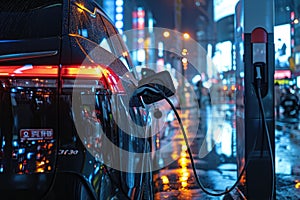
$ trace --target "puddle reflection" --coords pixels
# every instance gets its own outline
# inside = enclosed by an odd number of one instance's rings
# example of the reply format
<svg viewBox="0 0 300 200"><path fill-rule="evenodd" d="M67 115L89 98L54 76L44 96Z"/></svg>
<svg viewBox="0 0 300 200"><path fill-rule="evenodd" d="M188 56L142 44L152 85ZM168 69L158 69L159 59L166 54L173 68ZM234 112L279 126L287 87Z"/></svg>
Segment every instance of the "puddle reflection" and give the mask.
<svg viewBox="0 0 300 200"><path fill-rule="evenodd" d="M205 134L205 139L199 153L199 157L202 158L212 151L215 150L218 155L222 157L222 159L226 158L232 158L236 156L235 147L236 132L235 127L235 122L234 113L235 107L232 105L222 105L220 106L216 106L211 108L207 108L205 112L205 119L203 118L201 125L201 132Z"/></svg>
<svg viewBox="0 0 300 200"><path fill-rule="evenodd" d="M196 127L191 112L187 111L180 113L183 118L184 127L187 133L189 142L199 172L204 183L211 189L223 190L225 185L232 185L236 180L239 173L237 168L236 149L236 132L235 109L234 105L226 105L224 106L213 106L202 111L200 124L198 132L192 129ZM168 140L169 147L162 151L164 162L168 159L174 160L174 164L160 172L161 176L160 179L162 186L160 192L169 192L160 194L165 198L168 199L165 195L171 195L170 198L175 196L175 190L177 195L183 194L183 192L190 191L196 187L194 176L191 170L189 155L187 153L187 147L183 139L182 133L176 119L172 124L173 131L168 132L163 140ZM293 134L275 129L275 161L276 177L282 175L291 177L288 188L299 191L300 187L300 179L295 177L300 177L300 160L299 147L300 135ZM202 162L209 156L214 152L213 162ZM281 184L275 186L278 189L282 188ZM164 144L160 144L160 148L164 148Z"/></svg>

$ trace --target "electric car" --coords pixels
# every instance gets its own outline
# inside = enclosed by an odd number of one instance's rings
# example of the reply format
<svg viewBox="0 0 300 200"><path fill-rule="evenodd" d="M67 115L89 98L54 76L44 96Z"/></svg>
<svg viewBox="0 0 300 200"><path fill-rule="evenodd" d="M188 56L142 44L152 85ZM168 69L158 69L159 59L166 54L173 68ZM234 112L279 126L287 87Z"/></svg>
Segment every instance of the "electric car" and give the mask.
<svg viewBox="0 0 300 200"><path fill-rule="evenodd" d="M117 31L106 15L96 2L88 0L7 0L1 2L0 11L0 166L0 195L12 199L45 199L49 200L66 199L74 200L89 199L152 199L152 177L151 170L132 170L148 158L132 159L126 152L146 153L151 151L151 139L132 134L146 134L149 130L149 111L142 107L128 106L130 95L135 88L136 84L135 74L128 51Z"/></svg>

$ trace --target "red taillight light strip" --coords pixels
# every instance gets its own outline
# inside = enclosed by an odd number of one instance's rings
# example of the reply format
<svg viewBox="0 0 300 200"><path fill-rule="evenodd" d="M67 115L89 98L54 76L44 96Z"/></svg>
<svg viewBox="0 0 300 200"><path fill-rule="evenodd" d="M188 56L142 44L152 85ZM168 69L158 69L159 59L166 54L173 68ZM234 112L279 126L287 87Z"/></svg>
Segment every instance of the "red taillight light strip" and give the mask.
<svg viewBox="0 0 300 200"><path fill-rule="evenodd" d="M82 80L96 80L100 82L99 84L103 85L105 88L109 89L114 93L121 93L125 92L119 77L115 72L108 67L107 67L100 65L84 65L86 66L81 65L81 66L68 65L62 67L61 74L62 79L72 79L81 80L77 82L79 82ZM79 86L78 83L77 86Z"/></svg>
<svg viewBox="0 0 300 200"><path fill-rule="evenodd" d="M54 65L55 66L41 66L25 65L23 66L0 66L0 76L11 77L18 77L35 78L48 77L57 78L59 74L58 69L59 71L59 67ZM71 66L67 65L69 66L63 66L61 70L61 77L64 78L73 78L71 79L80 78L101 78L102 74L103 67L97 66Z"/></svg>
<svg viewBox="0 0 300 200"><path fill-rule="evenodd" d="M69 78L74 79L78 78L85 79L101 79L102 77L102 72L104 68L99 65L93 66L80 66L66 65L68 66L63 66L61 70L61 77L64 78Z"/></svg>
<svg viewBox="0 0 300 200"><path fill-rule="evenodd" d="M0 66L0 77L11 78L24 78L29 79L46 78L50 78L57 79L60 75L61 79L86 80L94 80L99 81L101 85L110 90L114 93L124 92L124 89L118 75L108 67L100 65L65 65L61 67L60 73L59 72L59 66L55 65L43 66L23 65L25 66Z"/></svg>
<svg viewBox="0 0 300 200"><path fill-rule="evenodd" d="M0 66L0 77L27 77L33 78L46 77L57 77L58 73L58 66L50 66L52 65L46 66L39 66L25 65L23 66Z"/></svg>

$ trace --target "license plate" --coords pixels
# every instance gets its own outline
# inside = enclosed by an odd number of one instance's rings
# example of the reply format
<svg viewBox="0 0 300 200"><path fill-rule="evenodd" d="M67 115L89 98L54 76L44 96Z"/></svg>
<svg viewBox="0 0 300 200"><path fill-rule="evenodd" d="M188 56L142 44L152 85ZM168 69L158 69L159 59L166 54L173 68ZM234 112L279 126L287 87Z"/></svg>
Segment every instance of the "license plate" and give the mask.
<svg viewBox="0 0 300 200"><path fill-rule="evenodd" d="M28 140L32 141L33 140L49 140L53 139L53 129L21 129L20 132L20 138L21 142Z"/></svg>

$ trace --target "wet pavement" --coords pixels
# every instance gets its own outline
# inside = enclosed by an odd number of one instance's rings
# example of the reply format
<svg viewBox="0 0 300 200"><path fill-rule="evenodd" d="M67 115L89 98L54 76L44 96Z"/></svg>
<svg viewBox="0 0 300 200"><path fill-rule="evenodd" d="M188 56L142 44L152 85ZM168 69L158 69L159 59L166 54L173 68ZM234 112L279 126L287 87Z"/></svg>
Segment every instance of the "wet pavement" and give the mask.
<svg viewBox="0 0 300 200"><path fill-rule="evenodd" d="M276 155L275 153L276 179L276 199L284 200L287 199L300 199L300 153L300 125L299 120L291 119L285 119L283 120L277 120L275 123L276 127L275 136L275 147Z"/></svg>
<svg viewBox="0 0 300 200"><path fill-rule="evenodd" d="M157 164L161 166L160 170L156 171L154 178L155 186L155 199L162 199L203 200L234 199L247 199L242 197L242 193L235 189L228 195L217 195L232 187L237 180L238 176L237 170L236 155L235 108L234 104L217 104L202 110L198 110L191 106L185 109L178 110L184 125L192 152L198 177L205 189L216 195L206 194L198 185L192 170L191 163L180 127L176 118L167 124L167 128L160 135L159 148L163 149L157 159ZM291 120L281 119L275 121L275 157L276 179L276 199L280 200L289 199L300 199L300 131L300 124L298 120ZM166 145L169 148L164 149Z"/></svg>

